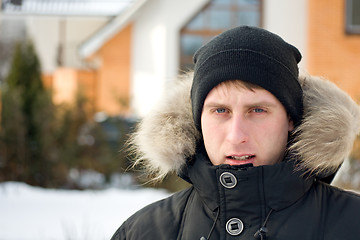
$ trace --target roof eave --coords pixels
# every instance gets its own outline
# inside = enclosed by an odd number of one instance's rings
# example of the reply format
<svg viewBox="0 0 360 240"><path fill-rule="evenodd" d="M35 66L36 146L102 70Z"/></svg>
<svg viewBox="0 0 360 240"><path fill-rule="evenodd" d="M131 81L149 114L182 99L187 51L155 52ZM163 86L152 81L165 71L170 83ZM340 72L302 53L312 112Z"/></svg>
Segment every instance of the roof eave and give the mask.
<svg viewBox="0 0 360 240"><path fill-rule="evenodd" d="M82 44L80 45L79 49L79 53L80 57L84 59L89 57L93 55L97 51L110 39L118 32L124 27L125 27L134 15L148 0L138 0L122 13L116 17L97 32Z"/></svg>

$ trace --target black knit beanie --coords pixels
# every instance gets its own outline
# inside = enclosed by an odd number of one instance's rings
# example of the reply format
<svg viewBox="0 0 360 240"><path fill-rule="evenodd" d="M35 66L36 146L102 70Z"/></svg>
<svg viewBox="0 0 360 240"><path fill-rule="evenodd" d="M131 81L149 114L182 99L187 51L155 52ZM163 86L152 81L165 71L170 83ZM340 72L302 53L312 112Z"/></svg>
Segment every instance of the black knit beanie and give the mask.
<svg viewBox="0 0 360 240"><path fill-rule="evenodd" d="M214 38L198 50L194 56L195 69L191 93L192 108L193 116L197 129L201 131L201 117L203 105L206 97L211 90L223 81L232 80L240 80L252 83L257 85L272 93L284 106L293 121L295 126L301 121L303 112L302 89L298 81L298 64L301 59L301 55L297 48L289 44L277 35L263 29L245 26L241 26L224 32Z"/></svg>

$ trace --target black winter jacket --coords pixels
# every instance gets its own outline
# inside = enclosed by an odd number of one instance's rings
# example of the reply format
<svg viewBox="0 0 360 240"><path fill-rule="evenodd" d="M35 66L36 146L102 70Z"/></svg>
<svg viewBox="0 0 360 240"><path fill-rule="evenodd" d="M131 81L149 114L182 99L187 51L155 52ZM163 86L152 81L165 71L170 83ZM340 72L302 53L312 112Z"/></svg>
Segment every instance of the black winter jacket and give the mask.
<svg viewBox="0 0 360 240"><path fill-rule="evenodd" d="M301 76L299 80L304 91L304 100L305 116L301 124L295 131L295 138L289 148L289 152L296 153L288 156L283 162L274 165L257 167L247 166L236 167L227 165L212 166L203 148L196 148L200 136L191 120L191 108L188 100L191 81L182 81L171 91L159 107L143 120L134 138L134 144L138 147L142 157L151 172L158 172L160 177L171 171L177 171L181 177L191 183L192 187L146 207L136 213L123 223L113 236L112 240L143 240L148 239L179 240L252 239L285 240L347 240L360 239L360 199L359 195L336 188L321 180L334 174L349 153L356 135L359 131L360 113L359 107L349 97L330 82L312 76Z"/></svg>
<svg viewBox="0 0 360 240"><path fill-rule="evenodd" d="M269 166L238 168L226 165L218 166L213 166L205 159L197 159L194 164L188 167L188 176L193 183L193 187L175 194L168 198L153 204L139 211L125 222L114 235L113 240L136 239L164 239L200 240L202 236L206 239L243 239L310 240L351 240L360 238L360 196L331 186L313 177L305 176L300 172L294 172L294 165L292 161Z"/></svg>

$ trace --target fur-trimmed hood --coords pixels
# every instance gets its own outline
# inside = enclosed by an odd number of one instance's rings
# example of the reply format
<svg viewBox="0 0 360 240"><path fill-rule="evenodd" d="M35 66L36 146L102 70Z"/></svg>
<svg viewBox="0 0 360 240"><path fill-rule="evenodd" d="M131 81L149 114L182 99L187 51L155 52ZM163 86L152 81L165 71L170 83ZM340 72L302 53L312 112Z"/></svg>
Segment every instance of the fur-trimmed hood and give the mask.
<svg viewBox="0 0 360 240"><path fill-rule="evenodd" d="M290 150L298 155L300 160L298 167L316 175L327 176L335 172L350 153L355 139L360 130L360 107L344 92L331 82L322 78L301 73L299 78L304 94L304 116L301 124L294 130L295 138ZM160 180L171 172L178 172L190 157L195 154L196 143L201 136L193 122L190 98L190 91L193 77L192 73L188 73L175 82L166 87L166 92L155 107L139 124L131 139L131 145L137 156L135 164L143 164L154 179Z"/></svg>

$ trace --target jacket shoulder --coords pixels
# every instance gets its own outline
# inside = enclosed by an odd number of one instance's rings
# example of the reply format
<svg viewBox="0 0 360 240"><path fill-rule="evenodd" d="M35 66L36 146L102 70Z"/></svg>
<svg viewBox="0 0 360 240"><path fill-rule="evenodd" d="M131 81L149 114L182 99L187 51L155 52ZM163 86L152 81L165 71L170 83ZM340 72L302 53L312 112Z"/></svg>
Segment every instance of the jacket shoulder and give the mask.
<svg viewBox="0 0 360 240"><path fill-rule="evenodd" d="M187 189L176 193L169 197L151 204L141 209L126 220L118 229L114 234L111 240L152 239L176 239L178 233L180 228L183 212L189 197L193 191L193 186Z"/></svg>
<svg viewBox="0 0 360 240"><path fill-rule="evenodd" d="M359 205L360 207L360 194L352 191L342 189L335 186L330 185L326 183L320 182L320 184L318 184L320 188L322 193L327 197L328 201L335 203L338 205L342 203L352 204Z"/></svg>
<svg viewBox="0 0 360 240"><path fill-rule="evenodd" d="M323 195L322 199L322 204L326 206L322 211L324 222L324 239L337 239L342 240L353 239L355 237L360 235L359 221L360 211L360 195L354 192L349 191L345 190L326 184L320 184L321 192Z"/></svg>

